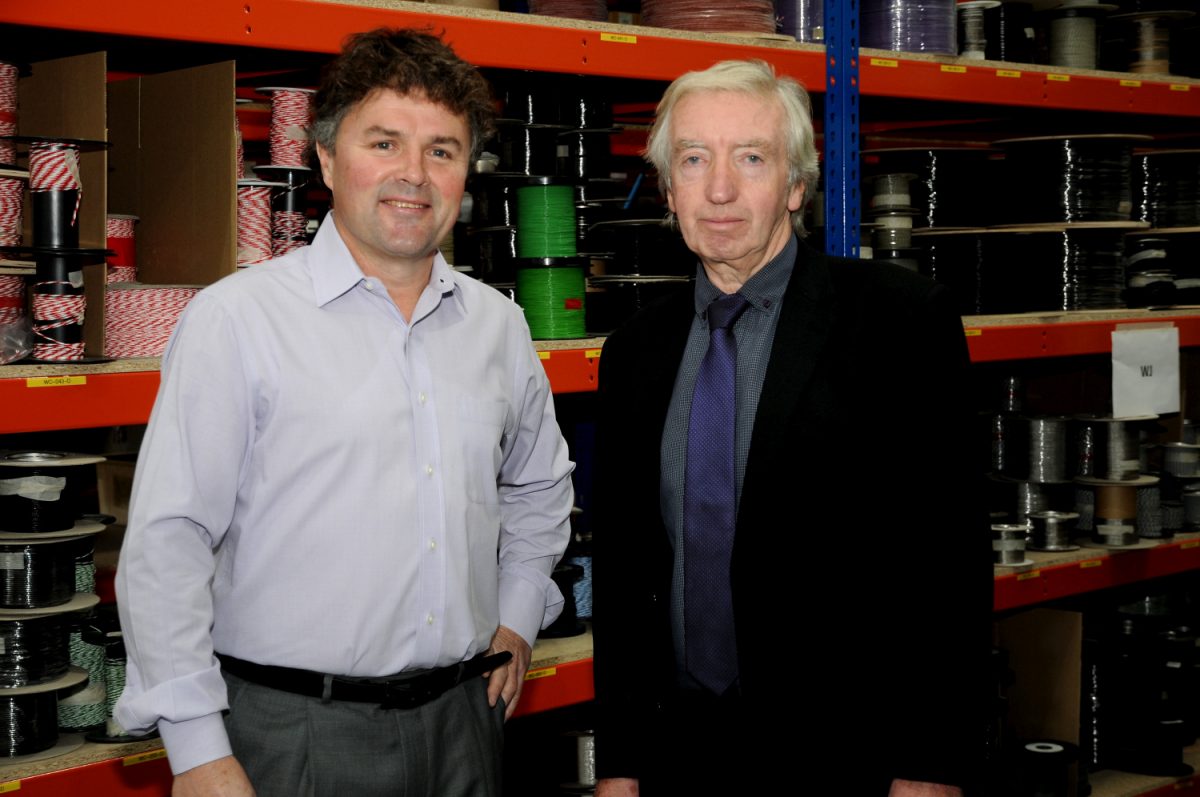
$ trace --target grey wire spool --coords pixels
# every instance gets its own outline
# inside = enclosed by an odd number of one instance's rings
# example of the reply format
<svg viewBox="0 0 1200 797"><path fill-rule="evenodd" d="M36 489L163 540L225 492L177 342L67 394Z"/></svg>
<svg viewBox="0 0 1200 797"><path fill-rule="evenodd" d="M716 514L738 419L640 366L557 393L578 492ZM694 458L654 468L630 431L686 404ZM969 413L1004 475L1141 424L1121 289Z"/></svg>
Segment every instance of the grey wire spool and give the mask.
<svg viewBox="0 0 1200 797"><path fill-rule="evenodd" d="M1025 556L1026 538L1029 528L1026 524L994 524L991 526L992 536L993 561L994 565L1011 566L1025 564L1027 560Z"/></svg>
<svg viewBox="0 0 1200 797"><path fill-rule="evenodd" d="M1077 512L1042 511L1031 513L1027 518L1030 529L1029 541L1026 549L1035 551L1058 552L1076 550L1079 546L1072 542L1079 516Z"/></svg>

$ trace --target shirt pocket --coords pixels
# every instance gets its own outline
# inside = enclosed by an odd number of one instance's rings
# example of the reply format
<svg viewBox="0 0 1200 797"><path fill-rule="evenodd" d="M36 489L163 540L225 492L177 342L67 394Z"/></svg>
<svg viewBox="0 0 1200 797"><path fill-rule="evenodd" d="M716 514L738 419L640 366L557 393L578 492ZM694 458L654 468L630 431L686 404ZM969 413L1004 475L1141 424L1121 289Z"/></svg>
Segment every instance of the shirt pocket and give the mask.
<svg viewBox="0 0 1200 797"><path fill-rule="evenodd" d="M508 415L508 403L501 399L464 395L459 396L456 406L457 431L461 450L465 492L468 500L475 503L494 505L499 504L497 485L500 468L503 458L503 447L506 422Z"/></svg>

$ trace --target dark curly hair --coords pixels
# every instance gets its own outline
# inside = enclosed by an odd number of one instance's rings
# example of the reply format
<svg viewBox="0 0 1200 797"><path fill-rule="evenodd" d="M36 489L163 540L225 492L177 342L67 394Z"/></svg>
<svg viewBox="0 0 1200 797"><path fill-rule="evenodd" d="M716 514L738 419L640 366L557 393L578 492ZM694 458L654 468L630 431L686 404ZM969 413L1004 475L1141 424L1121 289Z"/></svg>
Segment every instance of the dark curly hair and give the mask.
<svg viewBox="0 0 1200 797"><path fill-rule="evenodd" d="M492 134L494 111L489 85L476 68L458 57L452 49L429 29L422 30L381 28L348 36L342 53L325 68L320 86L313 99L314 113L312 136L314 142L333 153L339 124L352 108L377 90L390 89L402 95L418 94L462 117L467 123L471 136L471 161L475 159L483 143Z"/></svg>

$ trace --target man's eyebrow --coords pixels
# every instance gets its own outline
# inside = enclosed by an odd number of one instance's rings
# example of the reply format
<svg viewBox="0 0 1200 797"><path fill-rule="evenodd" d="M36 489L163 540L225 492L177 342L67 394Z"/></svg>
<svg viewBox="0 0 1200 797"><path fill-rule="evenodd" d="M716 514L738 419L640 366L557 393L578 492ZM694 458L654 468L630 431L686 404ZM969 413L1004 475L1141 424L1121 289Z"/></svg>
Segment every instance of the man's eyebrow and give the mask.
<svg viewBox="0 0 1200 797"><path fill-rule="evenodd" d="M372 125L365 130L365 133L368 137L378 135L390 138L401 139L405 139L410 138L408 134L402 131L384 127L379 125ZM453 135L441 135L433 138L429 144L440 146L452 145L462 149L463 145L460 139Z"/></svg>
<svg viewBox="0 0 1200 797"><path fill-rule="evenodd" d="M752 148L768 150L774 149L776 145L772 139L766 138L757 138L742 142L735 143L735 148L741 149L746 148ZM694 148L707 149L708 145L704 141L685 139L680 139L675 142L674 147L675 151Z"/></svg>

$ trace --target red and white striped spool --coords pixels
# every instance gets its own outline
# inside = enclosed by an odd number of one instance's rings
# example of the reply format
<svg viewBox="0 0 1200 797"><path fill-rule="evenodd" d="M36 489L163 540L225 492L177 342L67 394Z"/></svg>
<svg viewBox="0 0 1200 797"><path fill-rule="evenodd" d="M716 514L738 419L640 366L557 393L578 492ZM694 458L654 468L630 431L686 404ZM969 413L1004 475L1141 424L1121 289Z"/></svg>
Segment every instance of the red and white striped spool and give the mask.
<svg viewBox="0 0 1200 797"><path fill-rule="evenodd" d="M50 330L73 325L83 326L87 301L83 294L61 295L37 293L36 288L47 285L62 284L68 285L71 283L44 282L35 284L35 292L32 298L32 306L34 341L32 356L36 359L48 361L67 361L84 359L84 345L82 341L76 343L62 343L44 334Z"/></svg>
<svg viewBox="0 0 1200 797"><path fill-rule="evenodd" d="M0 61L0 136L12 136L17 134L17 92L18 70L15 65ZM0 164L16 164L15 142L0 140Z"/></svg>
<svg viewBox="0 0 1200 797"><path fill-rule="evenodd" d="M279 257L292 251L307 245L306 233L307 221L305 214L297 211L276 211L273 215L273 228L272 251L273 257Z"/></svg>
<svg viewBox="0 0 1200 797"><path fill-rule="evenodd" d="M0 245L11 246L20 245L22 236L22 220L24 193L23 180L12 177L0 177Z"/></svg>
<svg viewBox="0 0 1200 797"><path fill-rule="evenodd" d="M18 321L25 315L25 282L22 276L0 275L0 324L6 324Z"/></svg>
<svg viewBox="0 0 1200 797"><path fill-rule="evenodd" d="M238 231L237 242L237 263L239 267L252 265L270 259L272 255L272 233L271 190L282 185L263 181L247 180L239 182L238 189L237 214Z"/></svg>
<svg viewBox="0 0 1200 797"><path fill-rule="evenodd" d="M775 35L775 13L773 0L726 0L722 3L711 0L643 0L641 7L642 21L644 25L694 31L755 33Z"/></svg>
<svg viewBox="0 0 1200 797"><path fill-rule="evenodd" d="M170 336L184 309L201 288L194 286L166 286L123 284L109 286L106 291L105 355L116 358L161 356Z"/></svg>
<svg viewBox="0 0 1200 797"><path fill-rule="evenodd" d="M236 107L238 105L249 103L250 99L235 98L235 109L234 124L236 155L236 179L241 180L245 178L245 169L244 146L243 136L240 126L240 120L237 114Z"/></svg>
<svg viewBox="0 0 1200 797"><path fill-rule="evenodd" d="M37 142L31 145L29 156L30 192L62 191L77 190L76 202L71 222L72 227L76 224L82 190L79 173L79 149L77 145L58 142Z"/></svg>
<svg viewBox="0 0 1200 797"><path fill-rule="evenodd" d="M136 281L136 253L135 224L139 220L137 216L122 214L109 214L106 219L106 246L115 253L106 259L108 266L107 283Z"/></svg>
<svg viewBox="0 0 1200 797"><path fill-rule="evenodd" d="M271 165L303 166L308 145L311 120L310 96L315 92L308 89L284 88L273 87L258 89L262 93L271 93L271 122L269 136Z"/></svg>

